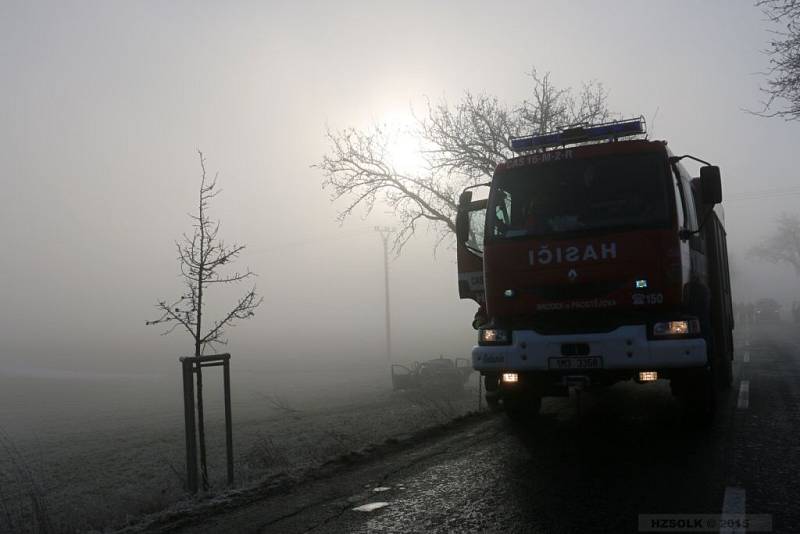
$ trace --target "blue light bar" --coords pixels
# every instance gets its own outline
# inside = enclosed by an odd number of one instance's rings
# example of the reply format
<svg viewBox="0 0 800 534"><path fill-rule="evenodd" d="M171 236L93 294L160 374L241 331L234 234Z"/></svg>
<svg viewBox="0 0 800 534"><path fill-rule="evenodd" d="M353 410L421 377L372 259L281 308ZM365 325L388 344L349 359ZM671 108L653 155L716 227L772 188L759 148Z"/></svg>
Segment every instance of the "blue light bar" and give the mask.
<svg viewBox="0 0 800 534"><path fill-rule="evenodd" d="M638 135L646 133L645 123L643 117L594 125L569 127L560 131L539 135L529 136L511 139L511 149L515 152L521 152L583 142L618 138Z"/></svg>

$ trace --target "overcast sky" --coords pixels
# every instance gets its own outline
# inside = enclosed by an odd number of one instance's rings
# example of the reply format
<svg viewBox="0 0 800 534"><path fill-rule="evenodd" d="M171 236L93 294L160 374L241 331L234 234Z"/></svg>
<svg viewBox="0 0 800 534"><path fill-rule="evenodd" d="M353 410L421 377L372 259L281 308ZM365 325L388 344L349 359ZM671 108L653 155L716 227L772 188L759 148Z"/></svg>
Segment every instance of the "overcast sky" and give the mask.
<svg viewBox="0 0 800 534"><path fill-rule="evenodd" d="M625 116L645 115L653 138L666 139L675 153L690 153L722 166L730 244L740 274L739 299L772 296L787 300L786 282L797 292L797 280L790 271L749 263L742 253L770 230L778 212L798 212L798 195L782 195L760 201L749 193L796 185L799 124L752 116L742 110L758 108L769 26L751 1L645 2L99 2L4 2L0 4L0 161L2 165L0 355L4 365L83 366L100 362L101 367L174 359L192 349L184 335L163 336L143 322L156 316L154 302L180 294L173 240L188 229L199 177L196 149L202 149L223 190L212 206L226 240L248 244L240 262L260 274L257 284L266 301L253 320L231 331L230 350L241 358L308 361L346 357L383 358L383 275L381 242L371 227L392 222L381 208L367 220L353 219L340 228L319 171L311 167L325 152L324 127L366 126L373 120L402 120L422 97L457 99L467 90L494 94L511 104L526 98L530 68L551 72L557 86L579 86L582 81L600 80L610 92L609 107ZM454 253L445 247L434 258L431 235L420 234L391 265L396 353L399 359L468 354L474 335L470 327L475 305L457 298ZM212 311L236 294L212 295Z"/></svg>

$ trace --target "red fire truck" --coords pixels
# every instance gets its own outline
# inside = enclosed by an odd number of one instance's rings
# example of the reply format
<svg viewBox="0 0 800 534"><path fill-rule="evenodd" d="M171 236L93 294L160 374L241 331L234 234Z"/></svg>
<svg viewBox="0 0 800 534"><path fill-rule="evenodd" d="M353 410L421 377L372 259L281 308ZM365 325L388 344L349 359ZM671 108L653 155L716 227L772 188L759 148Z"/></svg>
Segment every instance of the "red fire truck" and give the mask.
<svg viewBox="0 0 800 534"><path fill-rule="evenodd" d="M542 396L568 396L570 388L605 386L629 379L641 383L665 379L690 413L710 420L717 392L730 386L732 380L733 318L719 168L691 155L674 156L664 141L647 140L643 118L592 125L575 126L548 134L512 139L512 147L519 155L498 165L491 182L466 189L460 197L457 220L457 248L460 297L476 300L480 306L475 322L480 337L472 352L472 366L484 376L487 402L516 418L539 412ZM701 162L700 178L692 178L681 163L685 158Z"/></svg>

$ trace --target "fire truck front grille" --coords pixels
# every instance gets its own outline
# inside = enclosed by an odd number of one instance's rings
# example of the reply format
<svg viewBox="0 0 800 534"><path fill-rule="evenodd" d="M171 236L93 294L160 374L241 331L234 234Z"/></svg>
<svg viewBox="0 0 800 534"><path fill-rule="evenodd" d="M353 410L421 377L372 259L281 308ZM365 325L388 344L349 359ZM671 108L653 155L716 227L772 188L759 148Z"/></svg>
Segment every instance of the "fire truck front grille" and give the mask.
<svg viewBox="0 0 800 534"><path fill-rule="evenodd" d="M543 335L596 333L609 332L623 325L646 324L650 317L649 313L644 313L640 310L620 313L609 310L594 310L590 311L549 312L518 316L504 320L501 318L501 324L512 329L531 329ZM578 355L585 350L585 347L566 347L567 352L574 352Z"/></svg>
<svg viewBox="0 0 800 534"><path fill-rule="evenodd" d="M585 343L565 343L561 345L561 354L564 356L587 356L590 352L590 348L589 344Z"/></svg>
<svg viewBox="0 0 800 534"><path fill-rule="evenodd" d="M540 299L549 300L565 300L589 298L593 298L606 296L621 288L623 288L625 284L618 281L611 281L609 282L598 282L580 283L557 285L543 285L532 288L531 293Z"/></svg>

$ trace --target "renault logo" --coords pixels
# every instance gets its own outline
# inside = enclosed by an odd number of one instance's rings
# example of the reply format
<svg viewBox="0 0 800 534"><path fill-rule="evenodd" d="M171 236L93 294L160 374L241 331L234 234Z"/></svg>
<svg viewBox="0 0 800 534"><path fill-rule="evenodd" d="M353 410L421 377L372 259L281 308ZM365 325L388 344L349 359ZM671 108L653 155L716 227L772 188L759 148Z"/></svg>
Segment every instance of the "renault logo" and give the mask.
<svg viewBox="0 0 800 534"><path fill-rule="evenodd" d="M567 274L568 277L570 281L575 281L578 275L575 269L570 269Z"/></svg>

